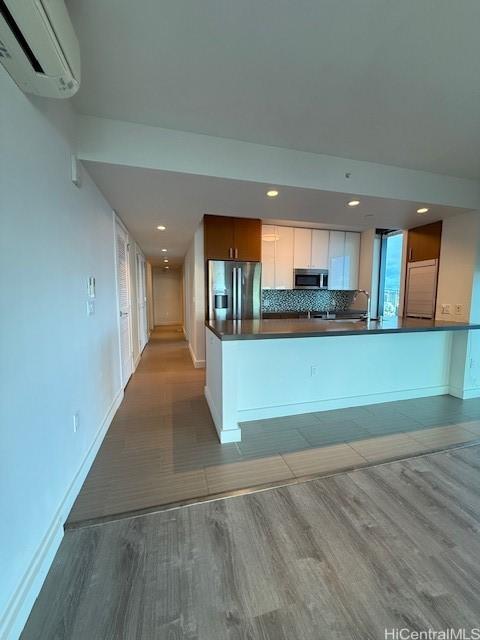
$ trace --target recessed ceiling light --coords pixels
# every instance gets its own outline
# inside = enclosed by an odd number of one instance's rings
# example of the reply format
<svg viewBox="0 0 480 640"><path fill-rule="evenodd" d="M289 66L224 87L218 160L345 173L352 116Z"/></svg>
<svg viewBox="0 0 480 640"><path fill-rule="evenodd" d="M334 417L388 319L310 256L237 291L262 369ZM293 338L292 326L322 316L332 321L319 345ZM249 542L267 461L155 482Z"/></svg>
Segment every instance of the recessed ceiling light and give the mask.
<svg viewBox="0 0 480 640"><path fill-rule="evenodd" d="M170 261L168 259L164 259L163 261L164 263L168 263Z"/></svg>
<svg viewBox="0 0 480 640"><path fill-rule="evenodd" d="M421 214L426 213L430 210L429 209L425 207L424 207L417 209L417 213Z"/></svg>
<svg viewBox="0 0 480 640"><path fill-rule="evenodd" d="M359 200L352 200L348 202L348 206L353 207L357 206L361 203L360 202Z"/></svg>
<svg viewBox="0 0 480 640"><path fill-rule="evenodd" d="M162 248L161 251L163 252L167 252L167 249L166 248Z"/></svg>
<svg viewBox="0 0 480 640"><path fill-rule="evenodd" d="M157 229L162 231L166 230L166 227L163 225L159 225L158 224Z"/></svg>
<svg viewBox="0 0 480 640"><path fill-rule="evenodd" d="M274 197L278 196L279 192L276 190L269 190L266 195L269 197Z"/></svg>
<svg viewBox="0 0 480 640"><path fill-rule="evenodd" d="M168 270L169 268L169 266L165 266L164 269Z"/></svg>

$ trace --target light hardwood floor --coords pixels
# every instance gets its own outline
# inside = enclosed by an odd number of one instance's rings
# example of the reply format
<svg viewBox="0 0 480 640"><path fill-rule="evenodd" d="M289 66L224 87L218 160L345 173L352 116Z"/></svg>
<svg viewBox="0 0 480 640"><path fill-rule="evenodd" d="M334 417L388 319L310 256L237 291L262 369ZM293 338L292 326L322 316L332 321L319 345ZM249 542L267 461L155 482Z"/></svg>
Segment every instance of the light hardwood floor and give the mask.
<svg viewBox="0 0 480 640"><path fill-rule="evenodd" d="M384 629L403 628L418 631L479 627L480 598L480 446L468 447L340 474L308 482L68 531L23 633L22 640L234 640L353 640L384 639Z"/></svg>
<svg viewBox="0 0 480 640"><path fill-rule="evenodd" d="M339 470L356 468L380 461L399 458L480 440L480 400L462 401L449 396L443 396L250 422L242 424L242 443L220 445L203 393L205 370L193 368L186 343L179 328L169 327L155 331L126 390L125 398L117 413L69 517L67 527L77 526L87 521L108 519L131 512L257 486L291 482L313 474L328 474Z"/></svg>

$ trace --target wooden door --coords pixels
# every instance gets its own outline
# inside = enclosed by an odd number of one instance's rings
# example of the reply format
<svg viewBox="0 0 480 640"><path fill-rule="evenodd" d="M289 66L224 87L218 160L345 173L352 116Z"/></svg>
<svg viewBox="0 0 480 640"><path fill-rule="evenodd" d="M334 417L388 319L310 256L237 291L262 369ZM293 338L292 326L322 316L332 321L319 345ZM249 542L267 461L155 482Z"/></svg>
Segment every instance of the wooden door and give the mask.
<svg viewBox="0 0 480 640"><path fill-rule="evenodd" d="M428 260L434 260L439 259L440 253L442 226L442 221L436 222L414 228L408 231L407 262L414 262Z"/></svg>
<svg viewBox="0 0 480 640"><path fill-rule="evenodd" d="M205 260L211 259L226 260L234 258L234 229L235 219L226 216L204 215L204 242Z"/></svg>
<svg viewBox="0 0 480 640"><path fill-rule="evenodd" d="M294 269L305 269L310 268L311 264L312 234L312 230L305 228L294 228Z"/></svg>
<svg viewBox="0 0 480 640"><path fill-rule="evenodd" d="M330 233L328 230L312 229L311 256L311 260L310 264L312 268L319 269L328 269L329 237Z"/></svg>
<svg viewBox="0 0 480 640"><path fill-rule="evenodd" d="M262 242L261 238L262 232L260 219L238 218L234 218L234 239L233 243L234 253L234 259L244 261L261 261Z"/></svg>

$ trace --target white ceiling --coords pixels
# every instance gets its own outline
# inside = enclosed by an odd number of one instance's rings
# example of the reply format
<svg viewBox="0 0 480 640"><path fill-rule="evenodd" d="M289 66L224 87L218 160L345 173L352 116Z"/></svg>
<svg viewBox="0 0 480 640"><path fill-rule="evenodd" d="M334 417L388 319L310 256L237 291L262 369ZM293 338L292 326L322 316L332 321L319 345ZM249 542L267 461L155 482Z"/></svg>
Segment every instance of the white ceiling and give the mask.
<svg viewBox="0 0 480 640"><path fill-rule="evenodd" d="M292 221L296 224L304 223L309 226L330 227L359 230L375 227L388 228L406 228L455 215L466 210L432 204L428 214L418 215L416 209L428 203L412 202L360 196L361 204L353 209L346 205L353 195L339 193L274 185L100 163L84 162L86 168L111 205L121 217L147 256L154 263L161 263L164 256L160 249L166 248L172 265L181 263L195 231L205 213L260 218L264 220L276 220L283 224ZM266 198L266 190L275 186L280 190L277 198ZM161 233L155 227L163 224L168 228Z"/></svg>
<svg viewBox="0 0 480 640"><path fill-rule="evenodd" d="M69 0L68 4L82 49L82 86L74 102L81 113L242 140L466 177L480 177L480 1L476 0L149 0L102 2L96 0Z"/></svg>

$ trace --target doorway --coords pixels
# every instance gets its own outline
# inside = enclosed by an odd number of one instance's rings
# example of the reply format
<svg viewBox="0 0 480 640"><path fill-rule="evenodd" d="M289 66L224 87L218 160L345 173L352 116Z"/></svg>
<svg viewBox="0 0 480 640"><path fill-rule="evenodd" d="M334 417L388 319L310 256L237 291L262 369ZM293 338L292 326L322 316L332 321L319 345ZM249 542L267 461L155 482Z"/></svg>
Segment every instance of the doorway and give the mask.
<svg viewBox="0 0 480 640"><path fill-rule="evenodd" d="M403 264L403 244L404 236L403 232L398 230L383 233L381 237L381 253L380 276L379 299L378 311L379 315L388 318L396 317L401 315L401 299Z"/></svg>

